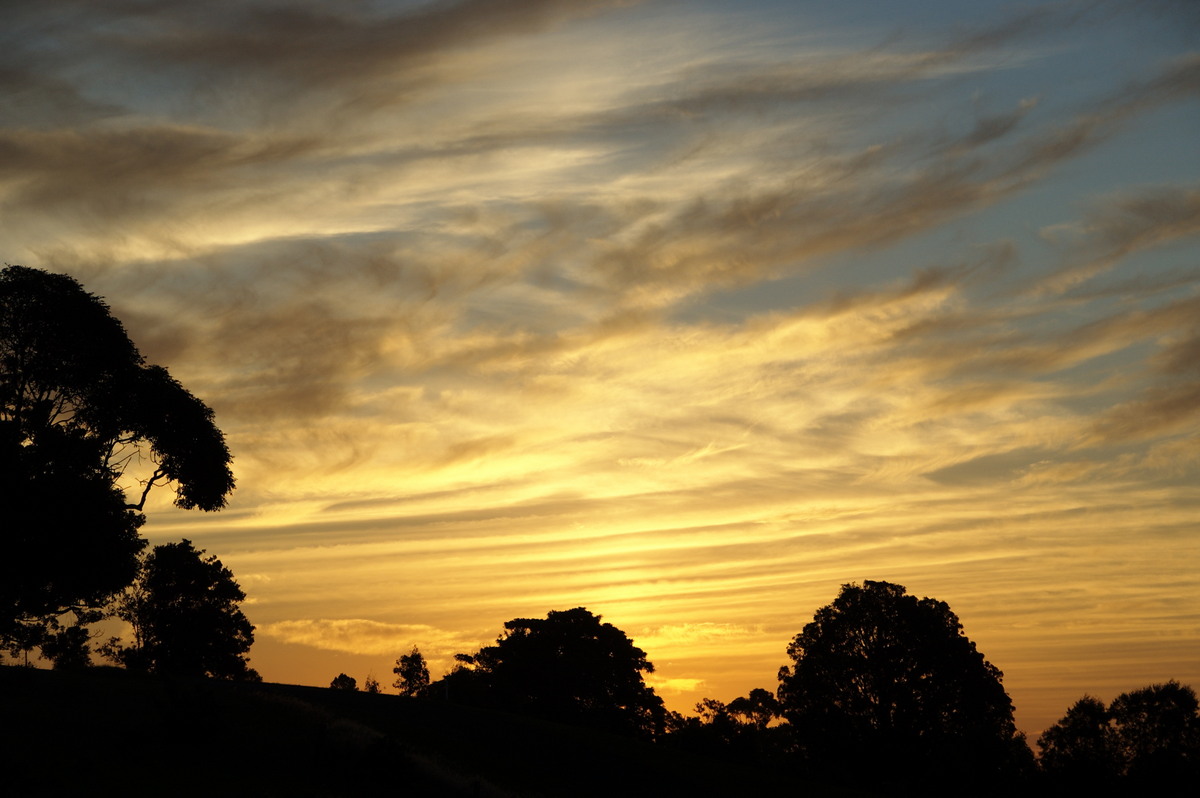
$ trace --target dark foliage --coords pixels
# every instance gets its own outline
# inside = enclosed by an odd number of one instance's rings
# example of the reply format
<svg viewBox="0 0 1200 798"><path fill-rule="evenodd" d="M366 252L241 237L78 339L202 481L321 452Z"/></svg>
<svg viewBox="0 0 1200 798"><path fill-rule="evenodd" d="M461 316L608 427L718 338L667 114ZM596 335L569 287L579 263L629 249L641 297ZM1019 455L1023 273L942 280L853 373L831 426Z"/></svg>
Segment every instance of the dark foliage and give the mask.
<svg viewBox="0 0 1200 798"><path fill-rule="evenodd" d="M1188 686L1171 681L1120 694L1110 705L1109 711L1117 731L1121 755L1127 775L1134 781L1146 781L1165 786L1189 779L1193 789L1200 774L1200 717L1196 693Z"/></svg>
<svg viewBox="0 0 1200 798"><path fill-rule="evenodd" d="M581 607L565 611L550 611L546 619L515 619L508 622L496 646L485 647L473 655L456 655L463 667L448 675L430 693L450 694L451 699L621 734L652 738L662 732L665 715L661 699L644 682L642 673L654 671L644 653L620 630Z"/></svg>
<svg viewBox="0 0 1200 798"><path fill-rule="evenodd" d="M707 697L695 705L697 716L688 718L672 711L667 718L667 734L661 741L666 746L683 750L711 761L719 760L783 776L792 764L787 756L788 730L786 726L768 726L778 715L776 697L767 690L756 688L749 695L736 698L728 704Z"/></svg>
<svg viewBox="0 0 1200 798"><path fill-rule="evenodd" d="M1085 696L1039 738L1040 765L1053 785L1126 794L1174 794L1182 784L1191 790L1200 774L1200 712L1195 692L1188 686L1171 681L1120 694L1108 708L1096 698Z"/></svg>
<svg viewBox="0 0 1200 798"><path fill-rule="evenodd" d="M1111 717L1103 702L1090 696L1085 696L1069 709L1066 715L1042 734L1036 742L1041 752L1040 764L1044 772L1057 782L1084 787L1091 785L1099 786L1109 782L1124 771L1117 733L1111 722Z"/></svg>
<svg viewBox="0 0 1200 798"><path fill-rule="evenodd" d="M248 667L246 656L253 642L253 627L238 606L246 598L229 570L214 556L205 557L186 539L179 543L156 546L146 557L138 581L116 603L115 614L133 625L134 643L129 648L115 642L109 646L110 655L130 669L154 673L196 677L206 676L230 679L258 679L257 673Z"/></svg>
<svg viewBox="0 0 1200 798"><path fill-rule="evenodd" d="M43 639L50 634L50 618L72 611L99 607L133 580L143 542L138 535L145 497L153 485L175 483L177 506L219 510L234 485L228 448L210 410L159 367L147 364L107 305L68 276L12 265L0 271L0 484L4 484L4 555L0 560L0 640L10 639L18 626L41 625ZM129 501L118 484L129 464L151 462L135 501Z"/></svg>
<svg viewBox="0 0 1200 798"><path fill-rule="evenodd" d="M418 648L414 647L410 653L399 657L393 670L397 677L393 685L404 696L417 696L427 689L430 683L430 674L425 660Z"/></svg>
<svg viewBox="0 0 1200 798"><path fill-rule="evenodd" d="M348 691L352 692L357 690L357 683L355 678L344 673L340 673L330 682L330 688L335 690Z"/></svg>
<svg viewBox="0 0 1200 798"><path fill-rule="evenodd" d="M944 602L907 595L902 585L868 581L862 585L846 584L833 604L822 608L787 648L794 665L780 669L779 702L808 768L816 775L850 784L887 785L902 791L971 794L988 792L1032 765L1032 755L1015 729L1012 703L1001 685L1001 672L985 660L964 633L956 616Z"/></svg>
<svg viewBox="0 0 1200 798"><path fill-rule="evenodd" d="M759 730L766 729L769 723L780 715L780 707L775 695L769 691L761 688L755 688L746 696L736 698L728 704L727 709L730 714L739 717L742 722L750 725Z"/></svg>

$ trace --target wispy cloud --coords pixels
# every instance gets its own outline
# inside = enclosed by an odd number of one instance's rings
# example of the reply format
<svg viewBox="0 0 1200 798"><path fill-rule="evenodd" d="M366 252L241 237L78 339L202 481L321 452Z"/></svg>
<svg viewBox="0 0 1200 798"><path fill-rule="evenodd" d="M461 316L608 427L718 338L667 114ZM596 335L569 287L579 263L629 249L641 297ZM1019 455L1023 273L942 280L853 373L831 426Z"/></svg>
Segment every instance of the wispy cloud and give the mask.
<svg viewBox="0 0 1200 798"><path fill-rule="evenodd" d="M629 632L658 665L657 683L678 707L771 684L788 641L844 581L883 577L949 601L1040 722L1067 704L1068 661L1082 657L1105 686L1137 669L1110 652L1116 634L1168 664L1179 650L1153 637L1177 619L1183 645L1195 642L1194 548L1185 533L1196 504L1198 167L1192 142L1198 87L1194 3L1066 2L1013 10L894 8L600 2L228 3L9 3L0 60L0 242L5 260L71 272L109 300L141 347L214 407L235 453L240 488L228 513L202 519L156 506L147 534L195 539L248 579L261 638L381 662L417 645L440 664L493 638L505 620L583 604ZM1148 538L1171 557L1150 557Z"/></svg>

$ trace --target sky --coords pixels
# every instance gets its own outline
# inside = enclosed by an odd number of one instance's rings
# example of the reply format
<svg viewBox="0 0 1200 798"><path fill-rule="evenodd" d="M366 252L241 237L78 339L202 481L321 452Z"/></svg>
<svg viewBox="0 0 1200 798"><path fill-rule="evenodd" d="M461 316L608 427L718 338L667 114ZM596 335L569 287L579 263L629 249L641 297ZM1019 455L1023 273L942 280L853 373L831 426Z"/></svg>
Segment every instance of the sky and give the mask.
<svg viewBox="0 0 1200 798"><path fill-rule="evenodd" d="M978 649L999 668L1030 740L1086 692L1103 699L1168 678L1200 686L1200 5L1193 2L785 2L518 0L292 2L145 0L6 0L0 40L0 260L70 274L108 301L140 349L212 407L233 453L238 488L220 514L176 511L166 490L152 494L144 533L153 544L188 538L234 570L257 632L250 660L266 680L325 685L340 672L390 685L395 658L418 645L435 676L498 635L505 620L583 606L625 631L657 667L649 679L673 710L776 686L787 644L846 583L884 579L949 603Z"/></svg>

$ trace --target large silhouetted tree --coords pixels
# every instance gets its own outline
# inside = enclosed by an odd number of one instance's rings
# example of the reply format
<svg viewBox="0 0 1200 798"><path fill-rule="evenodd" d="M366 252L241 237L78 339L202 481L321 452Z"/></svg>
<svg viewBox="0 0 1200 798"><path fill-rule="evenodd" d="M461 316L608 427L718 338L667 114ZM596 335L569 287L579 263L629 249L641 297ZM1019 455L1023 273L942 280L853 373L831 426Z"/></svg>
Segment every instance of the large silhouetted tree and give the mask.
<svg viewBox="0 0 1200 798"><path fill-rule="evenodd" d="M862 586L847 583L831 605L821 608L786 650L794 665L780 669L779 702L810 768L821 775L850 783L871 777L910 789L971 793L974 778L990 786L1030 761L1031 755L1014 726L1012 704L1001 683L1001 672L987 661L964 634L957 617L944 602L907 595L903 586L867 580Z"/></svg>
<svg viewBox="0 0 1200 798"><path fill-rule="evenodd" d="M234 485L228 448L209 408L175 381L165 369L146 363L106 304L69 276L11 265L0 271L0 481L5 487L0 564L0 641L19 636L18 627L49 630L49 619L70 611L84 612L100 606L134 579L144 541L138 536L146 496L153 486L174 483L178 507L219 510ZM121 481L137 485L133 497L126 497Z"/></svg>
<svg viewBox="0 0 1200 798"><path fill-rule="evenodd" d="M455 683L453 696L517 712L624 734L651 737L661 732L665 717L661 699L644 682L642 673L654 671L644 653L620 630L585 609L577 608L565 611L550 611L546 619L515 619L507 622L496 646L485 647L473 655L456 655L465 668L450 676Z"/></svg>
<svg viewBox="0 0 1200 798"><path fill-rule="evenodd" d="M205 557L203 550L197 551L187 539L181 542L157 546L146 556L141 573L135 585L116 602L116 615L132 625L133 645L109 644L111 655L131 669L163 674L198 677L203 676L233 679L257 679L257 675L247 664L247 654L253 642L253 627L239 607L245 596L229 570L214 556Z"/></svg>

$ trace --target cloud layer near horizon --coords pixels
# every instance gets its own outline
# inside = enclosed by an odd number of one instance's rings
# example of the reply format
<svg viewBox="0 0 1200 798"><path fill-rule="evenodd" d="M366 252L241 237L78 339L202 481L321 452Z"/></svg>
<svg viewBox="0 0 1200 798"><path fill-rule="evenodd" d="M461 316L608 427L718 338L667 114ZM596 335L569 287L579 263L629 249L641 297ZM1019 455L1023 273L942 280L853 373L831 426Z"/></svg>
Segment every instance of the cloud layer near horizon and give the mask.
<svg viewBox="0 0 1200 798"><path fill-rule="evenodd" d="M705 694L726 699L772 682L787 642L844 581L884 578L948 601L1005 680L1033 732L1084 692L1111 694L1159 679L1199 680L1200 592L1195 581L1200 465L1200 162L1194 144L1200 86L1196 12L1187 3L1064 2L1017 14L1003 4L914 6L907 22L873 2L837 15L801 5L527 2L222 3L15 3L0 60L0 238L7 261L72 273L109 301L143 351L212 405L235 453L240 488L226 514L196 517L157 508L145 530L154 540L188 535L242 575L262 638L387 660L420 643L438 661L491 639L505 619L587 605L643 644L681 709ZM267 678L328 682L293 662L256 662Z"/></svg>

